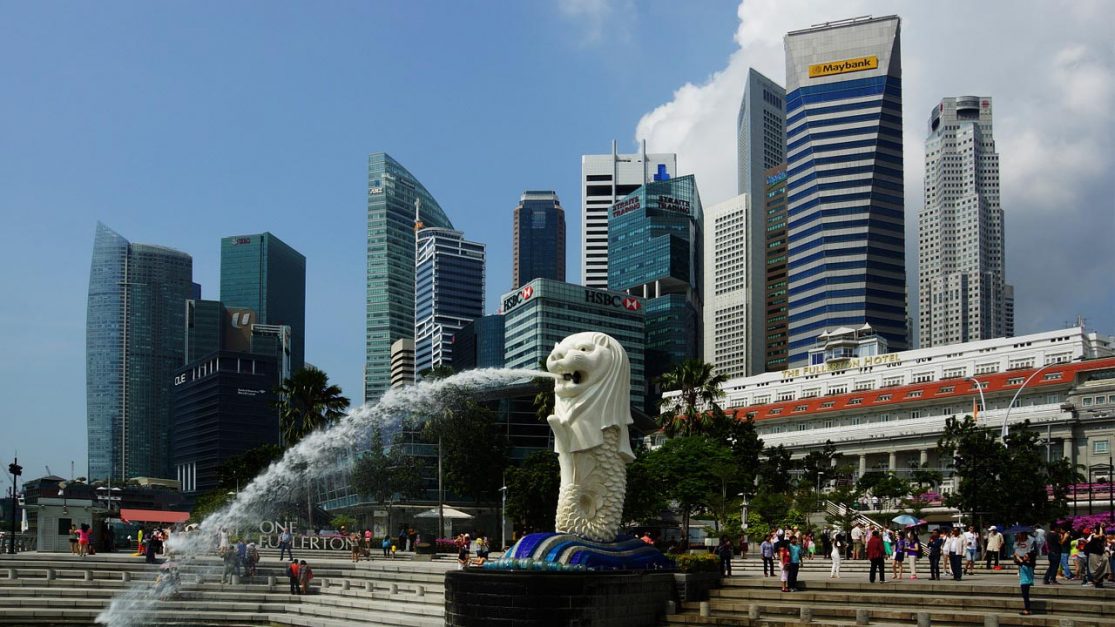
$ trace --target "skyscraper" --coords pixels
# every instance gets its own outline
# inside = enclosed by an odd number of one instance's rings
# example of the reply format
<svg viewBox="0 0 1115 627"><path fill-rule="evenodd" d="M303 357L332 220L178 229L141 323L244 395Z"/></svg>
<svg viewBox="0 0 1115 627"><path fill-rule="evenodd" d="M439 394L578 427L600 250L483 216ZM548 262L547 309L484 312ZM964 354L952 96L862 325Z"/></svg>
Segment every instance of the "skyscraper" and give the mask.
<svg viewBox="0 0 1115 627"><path fill-rule="evenodd" d="M394 159L383 152L369 155L367 244L365 402L375 402L391 385L391 346L395 341L405 338L413 339L415 320L415 224L416 204L421 223L429 227L453 228L451 223L434 198L416 178Z"/></svg>
<svg viewBox="0 0 1115 627"><path fill-rule="evenodd" d="M485 244L467 241L459 231L443 228L423 228L417 231L417 242L415 275L414 366L416 374L440 366L452 366L453 333L483 315L485 280Z"/></svg>
<svg viewBox="0 0 1115 627"><path fill-rule="evenodd" d="M992 98L967 96L944 98L930 113L925 155L925 204L919 215L919 346L923 348L1013 335L1013 289L1006 284L1003 210L1000 204L999 163L992 131Z"/></svg>
<svg viewBox="0 0 1115 627"><path fill-rule="evenodd" d="M669 179L663 175L657 180L640 187L613 206L609 219L609 289L626 292L644 299L646 327L646 377L650 382L674 365L686 359L701 357L702 289L702 206L693 175ZM650 392L644 411L654 414L658 395Z"/></svg>
<svg viewBox="0 0 1115 627"><path fill-rule="evenodd" d="M765 346L763 369L767 372L786 370L788 363L789 326L788 322L787 233L786 165L782 164L766 171L766 192L764 196L765 232L764 244L765 252L765 288L764 340Z"/></svg>
<svg viewBox="0 0 1115 627"><path fill-rule="evenodd" d="M784 163L786 139L784 110L786 93L784 88L754 69L749 70L737 120L738 178L738 190L740 194L747 194L750 199L743 222L737 225L740 231L749 234L747 247L736 254L744 259L731 262L749 269L747 282L738 284L732 289L743 291L750 305L745 326L736 330L744 334L735 336L735 351L746 351L746 375L753 375L764 371L764 359L767 343L764 317L761 308L765 298L765 285L763 269L767 257L766 240L761 235L769 222L763 200L767 185L765 171ZM745 324L739 321L731 324Z"/></svg>
<svg viewBox="0 0 1115 627"><path fill-rule="evenodd" d="M535 278L547 278L565 281L565 216L556 192L550 191L525 191L521 196L519 204L514 211L513 255L514 259L512 288L514 289Z"/></svg>
<svg viewBox="0 0 1115 627"><path fill-rule="evenodd" d="M805 363L808 349L822 331L842 326L858 327L868 322L885 339L893 352L907 349L907 338L901 90L900 23L898 16L858 18L830 23L788 33L785 38L787 77L786 117L788 178L789 360L792 365Z"/></svg>
<svg viewBox="0 0 1115 627"><path fill-rule="evenodd" d="M226 237L221 239L221 274L220 301L227 308L245 308L253 310L258 318L252 322L269 325L285 325L291 327L291 371L300 370L304 364L306 281L306 260L304 256L269 232L259 234Z"/></svg>
<svg viewBox="0 0 1115 627"><path fill-rule="evenodd" d="M92 255L87 310L87 420L90 480L109 479L121 481L138 476L170 477L169 445L172 383L175 370L183 364L186 302L193 294L191 256L162 246L132 244L106 226L98 222Z"/></svg>
<svg viewBox="0 0 1115 627"><path fill-rule="evenodd" d="M676 173L676 154L646 154L644 142L642 154L618 154L616 142L612 141L612 154L582 156L582 283L586 286L598 289L607 289L609 280L608 238L609 220L609 211L613 204L647 182L651 181L661 165L670 173Z"/></svg>
<svg viewBox="0 0 1115 627"><path fill-rule="evenodd" d="M762 336L758 336L759 356L752 357L754 337L748 331L755 317L763 324L763 300L753 300L749 295L748 286L756 283L763 284L763 265L750 265L748 252L753 246L752 238L758 235L761 243L766 240L759 235L764 232L747 228L752 199L748 194L741 194L733 198L706 208L703 250L704 259L703 314L703 352L705 360L714 365L716 372L732 378L747 376L757 367L753 359L761 359Z"/></svg>

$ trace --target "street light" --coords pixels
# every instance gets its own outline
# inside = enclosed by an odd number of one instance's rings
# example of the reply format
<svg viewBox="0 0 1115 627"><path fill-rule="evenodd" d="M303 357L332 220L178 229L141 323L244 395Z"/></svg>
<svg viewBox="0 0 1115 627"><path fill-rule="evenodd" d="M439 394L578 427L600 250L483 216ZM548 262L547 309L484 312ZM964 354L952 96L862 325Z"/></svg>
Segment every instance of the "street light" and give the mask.
<svg viewBox="0 0 1115 627"><path fill-rule="evenodd" d="M1044 365L1036 370L1028 377L1025 380L1015 393L1011 400L1003 420L1001 436L1006 447L1006 439L1009 433L1008 419L1011 411L1022 390L1039 374L1045 370L1054 366L1062 365L1068 362L1053 362ZM1070 361L1080 361L1084 359L1082 355ZM981 397L982 395L982 387L981 389Z"/></svg>
<svg viewBox="0 0 1115 627"><path fill-rule="evenodd" d="M506 541L506 501L508 488L505 484L499 490L501 494L501 552L507 548Z"/></svg>
<svg viewBox="0 0 1115 627"><path fill-rule="evenodd" d="M980 408L986 411L987 407L983 391L983 384L972 376L968 376L964 378L974 383L979 394L980 398Z"/></svg>

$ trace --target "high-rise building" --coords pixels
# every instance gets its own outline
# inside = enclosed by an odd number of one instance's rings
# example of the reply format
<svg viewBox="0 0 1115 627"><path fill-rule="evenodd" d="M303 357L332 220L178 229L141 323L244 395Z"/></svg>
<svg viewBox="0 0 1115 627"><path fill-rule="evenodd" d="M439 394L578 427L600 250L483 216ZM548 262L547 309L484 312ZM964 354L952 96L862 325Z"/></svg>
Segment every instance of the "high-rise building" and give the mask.
<svg viewBox="0 0 1115 627"><path fill-rule="evenodd" d="M504 325L505 319L503 315L494 314L478 318L455 333L453 350L454 368L459 371L477 368L502 368L504 364L505 345L504 340Z"/></svg>
<svg viewBox="0 0 1115 627"><path fill-rule="evenodd" d="M602 332L614 337L627 352L631 368L631 404L643 411L645 391L644 354L645 332L643 299L622 292L599 290L548 279L535 279L516 290L502 295L501 312L504 318L505 367L537 370L556 345L567 336L582 332Z"/></svg>
<svg viewBox="0 0 1115 627"><path fill-rule="evenodd" d="M281 376L277 362L273 356L221 351L180 368L174 376L174 438L173 457L176 474L185 493L207 492L218 487L217 467L226 460L262 444L280 444L279 413L274 409L275 391Z"/></svg>
<svg viewBox="0 0 1115 627"><path fill-rule="evenodd" d="M788 322L787 233L787 175L785 163L764 172L765 176L766 192L764 197L765 233L764 245L765 251L765 287L764 342L765 346L763 368L767 372L786 370L788 362L789 326Z"/></svg>
<svg viewBox="0 0 1115 627"><path fill-rule="evenodd" d="M752 199L748 194L742 194L706 208L703 250L704 281L703 306L703 358L715 367L715 372L731 377L748 376L756 367L754 360L761 358L762 348L761 339L756 340L748 330L757 315L761 325L763 318L762 300L752 300L747 287L755 282L762 283L763 265L751 266L747 252L753 247L752 238L762 232L747 228ZM759 341L759 357L753 356L753 341Z"/></svg>
<svg viewBox="0 0 1115 627"><path fill-rule="evenodd" d="M291 327L291 367L295 372L304 366L306 283L306 260L304 256L269 232L258 234L226 237L221 239L221 301L226 308L245 308L254 311L257 317L255 323L268 325L284 325Z"/></svg>
<svg viewBox="0 0 1115 627"><path fill-rule="evenodd" d="M647 380L652 381L676 364L691 358L701 358L703 212L697 187L693 175L671 178L663 173L658 179L640 187L613 206L609 218L609 288L638 296L645 300ZM655 413L658 394L651 389L645 411Z"/></svg>
<svg viewBox="0 0 1115 627"><path fill-rule="evenodd" d="M752 68L748 74L737 120L738 180L738 192L750 198L744 221L738 228L750 235L747 247L734 253L746 259L731 262L749 269L746 282L736 284L732 290L746 290L748 306L746 326L735 329L737 335L735 352L746 351L746 374L756 374L765 370L764 362L768 335L760 304L765 301L766 287L762 272L768 253L764 238L759 235L769 223L762 194L767 190L766 172L784 162L786 141L784 112L786 92L783 87ZM737 321L730 324L739 325L744 321Z"/></svg>
<svg viewBox="0 0 1115 627"><path fill-rule="evenodd" d="M1013 336L1013 289L1006 284L1003 210L1000 205L999 162L992 130L992 99L988 97L945 97L930 113L925 155L925 204L919 215L919 340L921 348Z"/></svg>
<svg viewBox="0 0 1115 627"><path fill-rule="evenodd" d="M644 141L642 152L638 154L618 154L616 142L612 141L612 154L582 156L581 168L582 208L582 282L586 286L598 289L607 289L609 280L608 236L609 230L609 212L613 204L647 182L664 166L667 172L676 173L676 153L646 154Z"/></svg>
<svg viewBox="0 0 1115 627"><path fill-rule="evenodd" d="M565 254L566 236L564 211L556 193L552 191L525 191L520 198L520 202L514 211L513 256L513 289L534 278L548 278L565 282Z"/></svg>
<svg viewBox="0 0 1115 627"><path fill-rule="evenodd" d="M897 352L908 347L905 258L900 25L898 16L849 19L788 33L785 38L787 83L786 112L788 178L789 358L791 366L805 363L809 347L823 330L845 326L856 328L867 322Z"/></svg>
<svg viewBox="0 0 1115 627"><path fill-rule="evenodd" d="M383 152L369 155L368 174L367 279L366 286L366 352L364 402L375 402L391 384L391 347L394 342L404 338L413 339L415 322L415 214L426 227L453 228L451 223L434 198L418 180L398 162Z"/></svg>
<svg viewBox="0 0 1115 627"><path fill-rule="evenodd" d="M451 229L430 227L418 230L415 273L414 365L416 374L440 366L453 366L453 334L463 326L483 315L485 280L485 244L465 240L460 232Z"/></svg>
<svg viewBox="0 0 1115 627"><path fill-rule="evenodd" d="M413 384L415 380L415 349L414 340L409 338L403 338L393 343L391 349L391 387L399 387Z"/></svg>
<svg viewBox="0 0 1115 627"><path fill-rule="evenodd" d="M193 295L192 258L185 253L165 247L131 243L104 225L98 222L94 244L89 283L86 338L89 480L112 479L119 482L135 476L170 477L169 447L171 419L171 390L174 373L183 364L186 302Z"/></svg>

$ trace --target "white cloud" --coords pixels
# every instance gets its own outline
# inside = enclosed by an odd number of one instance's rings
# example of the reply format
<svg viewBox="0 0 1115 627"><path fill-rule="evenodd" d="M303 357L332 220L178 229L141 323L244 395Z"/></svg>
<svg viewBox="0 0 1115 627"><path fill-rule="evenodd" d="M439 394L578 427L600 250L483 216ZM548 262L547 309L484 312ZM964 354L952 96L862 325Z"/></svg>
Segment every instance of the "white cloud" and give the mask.
<svg viewBox="0 0 1115 627"><path fill-rule="evenodd" d="M606 33L610 39L623 39L630 33L624 25L625 21L611 19L617 15L634 15L630 0L558 0L558 11L569 20L579 23L581 27L580 45L594 45L602 42Z"/></svg>
<svg viewBox="0 0 1115 627"><path fill-rule="evenodd" d="M923 197L924 134L929 111L942 96L987 95L995 99L995 135L1001 159L1002 191L1006 222L1008 280L1016 286L1016 327L1019 334L1057 327L1081 312L1101 331L1115 332L1115 283L1109 276L1115 264L1115 205L1112 101L1115 97L1115 46L1110 35L1115 9L1103 2L1082 2L1067 6L1035 2L973 2L898 3L867 0L834 4L799 0L747 0L738 7L737 49L722 69L700 84L687 83L676 90L672 100L645 114L636 126L636 139L647 139L648 151L677 151L681 173L695 173L705 205L718 202L736 194L736 118L748 67L754 67L778 82L784 82L783 36L789 31L851 16L899 14L902 19L902 44L908 261L911 302L916 303L916 216Z"/></svg>

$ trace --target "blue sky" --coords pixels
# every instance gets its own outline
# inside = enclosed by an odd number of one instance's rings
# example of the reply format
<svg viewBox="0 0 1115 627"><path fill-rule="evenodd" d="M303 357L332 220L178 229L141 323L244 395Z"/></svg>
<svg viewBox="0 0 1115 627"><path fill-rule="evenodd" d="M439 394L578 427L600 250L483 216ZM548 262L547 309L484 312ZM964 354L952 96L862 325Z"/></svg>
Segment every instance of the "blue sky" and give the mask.
<svg viewBox="0 0 1115 627"><path fill-rule="evenodd" d="M445 2L399 0L371 2L8 2L0 4L0 246L0 326L5 358L0 361L0 456L8 460L17 448L29 476L86 469L84 330L90 254L97 219L134 242L167 245L190 253L205 298L218 298L219 239L229 235L271 231L308 257L306 359L326 370L356 402L360 400L364 342L366 163L368 153L386 150L422 180L465 236L488 244L487 302L490 312L511 281L511 210L524 189L556 189L567 210L569 279L579 279L579 155L607 152L614 137L628 151L643 137L653 152L677 151L680 173L695 173L705 205L735 195L735 116L748 66L783 80L782 36L789 30L857 15L901 14L906 160L907 250L911 302L916 303L916 214L921 205L924 126L929 111L941 97L971 94L994 97L1006 221L1008 278L1016 287L1018 333L1056 329L1080 313L1099 332L1115 333L1115 247L1110 246L1115 227L1115 48L1109 33L1115 9L1101 0L1058 4L1029 0L940 0L936 2L777 0L670 2L662 0L557 0ZM941 15L962 15L942 31Z"/></svg>
<svg viewBox="0 0 1115 627"><path fill-rule="evenodd" d="M386 150L421 179L466 236L487 243L489 310L511 283L511 211L523 189L556 189L567 208L570 234L578 233L580 154L608 151L613 137L630 150L637 118L685 80L710 74L733 48L734 2L694 2L683 21L669 2L648 2L603 34L588 16L552 2L300 2L6 3L0 6L0 69L5 95L0 100L0 273L6 296L0 304L6 359L0 361L0 382L6 402L0 429L0 454L7 460L17 449L30 477L52 470L67 475L71 459L84 475L86 451L84 340L85 303L94 226L99 219L132 241L166 245L191 253L204 297L217 298L220 237L269 230L305 254L308 260L307 359L325 369L355 401L360 399L363 359L366 155ZM570 278L579 277L577 239L570 237Z"/></svg>

